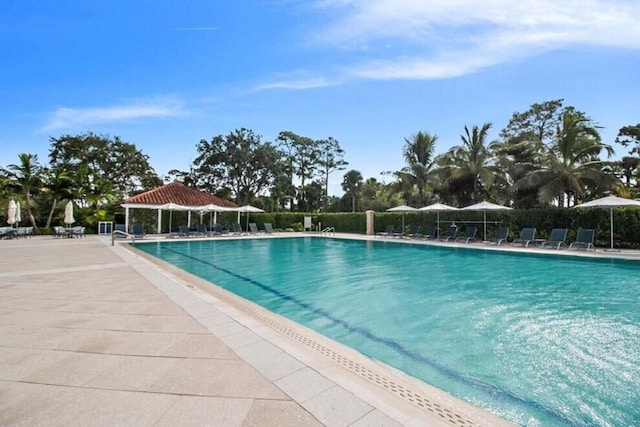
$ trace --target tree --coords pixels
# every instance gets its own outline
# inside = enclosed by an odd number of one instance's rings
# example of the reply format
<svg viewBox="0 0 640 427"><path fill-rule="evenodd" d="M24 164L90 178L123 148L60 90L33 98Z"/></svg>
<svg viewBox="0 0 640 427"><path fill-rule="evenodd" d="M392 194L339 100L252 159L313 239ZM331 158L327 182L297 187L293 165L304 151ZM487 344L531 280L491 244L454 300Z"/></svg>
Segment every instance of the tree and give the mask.
<svg viewBox="0 0 640 427"><path fill-rule="evenodd" d="M613 175L609 175L603 172L603 163L599 157L602 151L606 152L609 158L613 153L613 148L601 142L600 136L594 123L582 113L569 106L563 112L561 121L556 132L556 140L542 158L542 168L530 172L515 185L519 187L531 187L538 188L539 199L544 203L550 203L557 200L560 206L568 206L579 201L586 192L595 195L604 191L613 189L618 181Z"/></svg>
<svg viewBox="0 0 640 427"><path fill-rule="evenodd" d="M7 178L10 186L20 191L25 202L25 209L31 225L36 229L38 228L35 218L32 211L32 196L39 191L42 181L43 168L38 161L37 155L24 153L18 155L19 164L11 164L2 172Z"/></svg>
<svg viewBox="0 0 640 427"><path fill-rule="evenodd" d="M50 228L53 217L59 201L73 198L74 190L74 181L63 168L53 168L45 171L43 178L44 183L43 190L43 195L46 195L50 200L50 208L45 228Z"/></svg>
<svg viewBox="0 0 640 427"><path fill-rule="evenodd" d="M444 169L445 177L444 186L454 194L459 204L464 205L479 201L486 196L498 177L498 169L492 164L493 156L486 143L487 136L492 124L487 122L481 127L475 126L470 130L465 126L465 133L461 135L462 145L452 147L439 161Z"/></svg>
<svg viewBox="0 0 640 427"><path fill-rule="evenodd" d="M640 154L640 123L633 126L625 126L620 129L616 138L616 142L621 144L625 147L633 146L629 152L632 155L636 154Z"/></svg>
<svg viewBox="0 0 640 427"><path fill-rule="evenodd" d="M218 186L227 186L231 189L239 204L249 204L256 195L273 184L276 166L281 159L282 155L271 143L262 143L260 135L256 135L252 130L241 128L234 131L225 136L219 135L215 137L209 142L202 140L197 147L199 155L195 160L196 169L201 176L205 176L206 172L214 173Z"/></svg>
<svg viewBox="0 0 640 427"><path fill-rule="evenodd" d="M300 183L297 196L298 202L298 210L303 211L307 209L307 197L304 191L307 181L313 179L319 166L320 149L319 142L307 137L301 136L289 131L282 131L277 138L286 154L287 171L291 180L291 186L294 187L294 178L298 179Z"/></svg>
<svg viewBox="0 0 640 427"><path fill-rule="evenodd" d="M356 212L356 202L358 198L362 186L363 180L362 174L356 170L350 170L343 176L342 187L345 192L351 199L351 206L352 212Z"/></svg>
<svg viewBox="0 0 640 427"><path fill-rule="evenodd" d="M561 120L563 99L558 99L540 103L533 103L528 110L522 113L514 113L508 124L499 134L503 141L490 143L490 149L496 154L496 162L500 169L505 172L506 183L510 185L514 207L521 208L530 208L539 206L538 193L538 188L530 187L511 187L530 172L540 169L542 158L556 139L556 133ZM505 197L508 195L505 187Z"/></svg>
<svg viewBox="0 0 640 427"><path fill-rule="evenodd" d="M321 182L324 188L323 207L326 211L328 200L328 188L329 176L332 172L345 169L348 162L344 160L344 151L337 140L331 137L327 139L318 141L319 147L318 161L319 167L322 172Z"/></svg>
<svg viewBox="0 0 640 427"><path fill-rule="evenodd" d="M405 138L405 145L403 150L403 154L406 164L397 174L404 175L415 187L418 193L418 204L425 207L425 193L430 185L433 187L437 176L435 172L435 158L433 155L435 148L435 143L438 139L437 135L432 135L427 132L420 131L410 138Z"/></svg>
<svg viewBox="0 0 640 427"><path fill-rule="evenodd" d="M90 203L96 207L111 200L121 199L140 190L153 188L163 184L149 163L149 158L132 144L123 141L118 137L111 138L90 132L82 135L64 135L58 138L50 138L51 146L49 157L51 167L55 169L63 169L80 184L77 196L81 205ZM97 194L97 191L108 189L111 193ZM82 174L82 179L78 179L77 174ZM109 185L99 181L109 181Z"/></svg>

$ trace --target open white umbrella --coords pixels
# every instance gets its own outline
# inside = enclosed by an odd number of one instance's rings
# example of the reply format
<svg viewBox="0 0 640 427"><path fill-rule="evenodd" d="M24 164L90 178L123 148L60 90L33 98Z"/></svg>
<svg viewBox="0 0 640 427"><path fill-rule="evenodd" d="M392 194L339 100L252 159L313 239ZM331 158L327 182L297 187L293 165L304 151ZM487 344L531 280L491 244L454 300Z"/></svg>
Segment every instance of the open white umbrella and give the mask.
<svg viewBox="0 0 640 427"><path fill-rule="evenodd" d="M400 205L395 207L387 209L388 212L401 212L402 214L402 233L404 233L405 225L404 218L404 214L407 212L417 211L418 209L415 208L410 206L404 205Z"/></svg>
<svg viewBox="0 0 640 427"><path fill-rule="evenodd" d="M485 201L482 202L478 203L462 208L464 210L479 211L483 211L484 235L484 241L488 240L486 239L486 210L512 210L512 208L506 206L500 205Z"/></svg>
<svg viewBox="0 0 640 427"><path fill-rule="evenodd" d="M247 213L247 226L246 228L248 232L249 224L249 214L253 212L254 213L256 213L265 212L265 211L259 208L250 205L246 205L234 209L238 211L238 222L240 222L240 213L243 212Z"/></svg>
<svg viewBox="0 0 640 427"><path fill-rule="evenodd" d="M614 246L614 230L613 209L619 207L640 207L640 201L618 197L619 196L607 196L607 197L596 199L573 207L578 208L585 208L589 207L602 208L610 208L610 245L611 243L610 251L615 251Z"/></svg>
<svg viewBox="0 0 640 427"><path fill-rule="evenodd" d="M220 212L236 211L238 209L236 208L220 206L213 204L206 205L193 208L197 211L201 212L210 212L210 227L213 223L217 223L217 213ZM213 211L213 221L211 218L211 214Z"/></svg>
<svg viewBox="0 0 640 427"><path fill-rule="evenodd" d="M172 218L172 212L175 211L188 211L190 208L187 206L177 204L170 202L168 203L157 206L159 207L156 208L164 210L168 210L170 213L169 232L171 232Z"/></svg>
<svg viewBox="0 0 640 427"><path fill-rule="evenodd" d="M72 201L68 201L65 207L64 223L69 227L71 224L75 222L75 220L73 216L73 205Z"/></svg>
<svg viewBox="0 0 640 427"><path fill-rule="evenodd" d="M452 211L459 210L459 208L440 203L436 203L429 205L418 209L418 210L423 211L435 211L437 214L437 228L439 231L440 213L440 212L445 211Z"/></svg>
<svg viewBox="0 0 640 427"><path fill-rule="evenodd" d="M12 199L11 199L8 205L7 214L7 224L12 225L16 223L16 213L17 207L16 202Z"/></svg>

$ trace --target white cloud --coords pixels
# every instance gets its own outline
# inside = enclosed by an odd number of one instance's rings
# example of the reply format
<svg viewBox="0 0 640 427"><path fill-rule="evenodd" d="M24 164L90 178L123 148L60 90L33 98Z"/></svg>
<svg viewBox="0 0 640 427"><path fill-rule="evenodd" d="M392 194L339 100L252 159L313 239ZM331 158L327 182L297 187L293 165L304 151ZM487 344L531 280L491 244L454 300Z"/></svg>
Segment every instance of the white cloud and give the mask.
<svg viewBox="0 0 640 427"><path fill-rule="evenodd" d="M291 90L304 90L338 85L339 81L331 81L324 77L300 77L298 72L289 77L279 77L270 82L264 83L253 87L251 91L258 91L278 89Z"/></svg>
<svg viewBox="0 0 640 427"><path fill-rule="evenodd" d="M134 120L152 118L162 118L179 116L187 114L187 112L180 101L168 98L155 98L151 99L143 99L133 100L117 105L103 107L77 108L73 108L61 107L52 112L42 130L47 131L56 130L81 126L85 127L101 123L129 121Z"/></svg>
<svg viewBox="0 0 640 427"><path fill-rule="evenodd" d="M316 9L328 16L328 23L315 32L310 42L315 46L354 53L350 63L332 65L343 69L347 78L396 79L440 79L472 73L481 69L543 52L577 46L594 46L611 48L640 49L640 27L636 23L640 10L640 3L635 0L566 0L562 2L547 0L518 2L511 0L429 0L323 0L316 3Z"/></svg>

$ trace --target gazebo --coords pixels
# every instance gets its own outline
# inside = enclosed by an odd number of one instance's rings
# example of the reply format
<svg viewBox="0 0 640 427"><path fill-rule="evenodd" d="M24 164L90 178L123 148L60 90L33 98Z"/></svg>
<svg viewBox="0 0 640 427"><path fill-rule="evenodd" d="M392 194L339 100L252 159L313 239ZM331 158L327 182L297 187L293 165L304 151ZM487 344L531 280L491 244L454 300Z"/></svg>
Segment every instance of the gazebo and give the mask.
<svg viewBox="0 0 640 427"><path fill-rule="evenodd" d="M238 208L236 204L232 202L211 194L202 192L192 188L190 188L179 182L174 182L165 185L134 196L123 201L120 205L125 208L125 224L126 230L129 230L129 209L154 209L158 210L158 228L157 232L161 234L161 225L162 211L167 209L166 206L177 206L181 208L180 210L200 210L204 206L214 206L222 208L229 208L233 209Z"/></svg>

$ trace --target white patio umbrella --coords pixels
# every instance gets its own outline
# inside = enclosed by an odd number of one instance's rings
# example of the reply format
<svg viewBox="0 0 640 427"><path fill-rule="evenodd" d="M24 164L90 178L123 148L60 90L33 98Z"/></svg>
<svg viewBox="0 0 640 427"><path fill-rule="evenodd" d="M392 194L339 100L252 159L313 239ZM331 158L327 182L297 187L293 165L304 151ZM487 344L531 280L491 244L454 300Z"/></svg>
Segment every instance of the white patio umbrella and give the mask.
<svg viewBox="0 0 640 427"><path fill-rule="evenodd" d="M249 224L249 214L253 212L254 213L265 212L265 211L259 208L250 205L247 205L236 208L238 212L238 222L240 222L240 213L243 212L247 213L247 219L246 223L247 223L246 229L248 232Z"/></svg>
<svg viewBox="0 0 640 427"><path fill-rule="evenodd" d="M168 203L157 206L158 209L167 210L170 212L169 232L171 232L172 218L172 212L175 211L186 211L190 209L188 206L184 206L170 202Z"/></svg>
<svg viewBox="0 0 640 427"><path fill-rule="evenodd" d="M619 207L640 207L640 201L618 197L619 196L607 196L607 197L596 199L573 207L578 208L585 208L589 207L602 208L610 208L610 242L611 246L609 251L615 251L614 246L614 230L613 209Z"/></svg>
<svg viewBox="0 0 640 427"><path fill-rule="evenodd" d="M407 212L417 211L419 209L410 206L404 205L400 205L395 207L387 209L388 212L401 212L402 214L402 232L404 233L405 224L404 219L404 214Z"/></svg>
<svg viewBox="0 0 640 427"><path fill-rule="evenodd" d="M500 205L485 201L475 204L462 208L462 210L483 211L483 215L484 219L483 221L484 225L484 241L486 241L486 210L512 210L512 208L506 206Z"/></svg>
<svg viewBox="0 0 640 427"><path fill-rule="evenodd" d="M16 211L17 207L16 202L12 199L11 199L8 205L7 214L7 224L11 225L15 224L16 220Z"/></svg>
<svg viewBox="0 0 640 427"><path fill-rule="evenodd" d="M16 202L16 206L15 221L16 225L19 226L19 224L21 221L21 207L20 202Z"/></svg>
<svg viewBox="0 0 640 427"><path fill-rule="evenodd" d="M444 211L448 211L459 210L459 208L440 203L436 203L429 205L418 209L418 210L423 211L435 211L437 214L437 227L439 231L440 213L440 212Z"/></svg>
<svg viewBox="0 0 640 427"><path fill-rule="evenodd" d="M226 207L220 206L213 204L206 205L195 208L195 210L202 212L210 212L210 227L213 223L217 223L217 213L220 212L236 211L237 208ZM213 213L213 221L211 218L211 213Z"/></svg>
<svg viewBox="0 0 640 427"><path fill-rule="evenodd" d="M65 207L64 223L69 227L71 224L75 222L75 220L73 216L73 205L72 201L68 201Z"/></svg>

